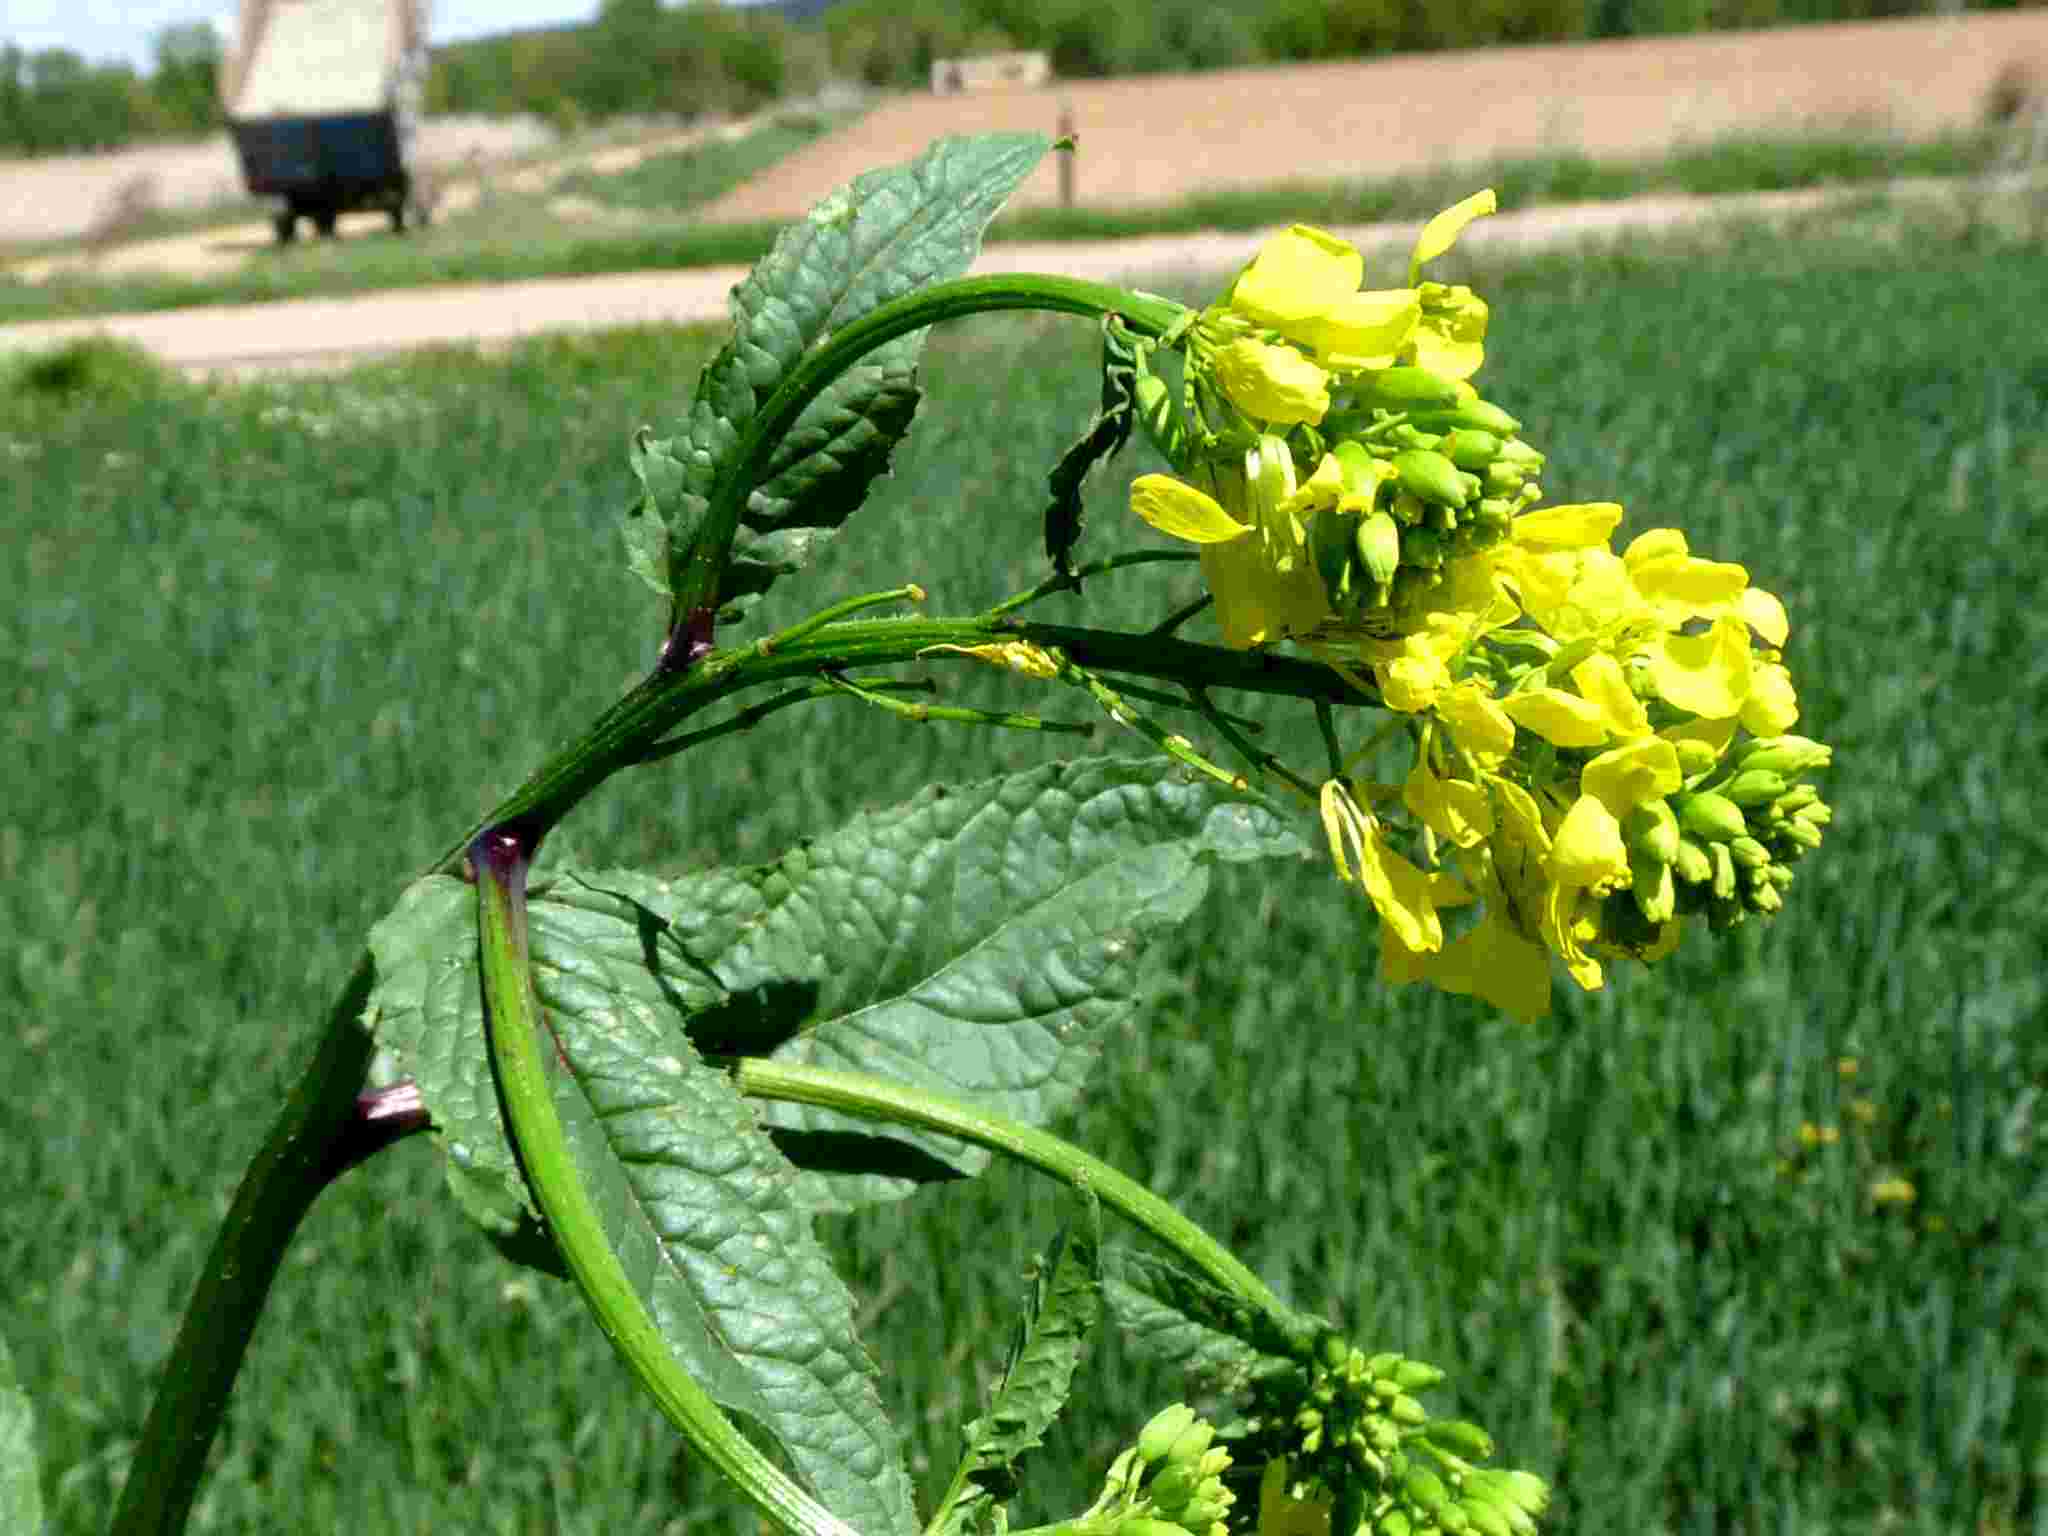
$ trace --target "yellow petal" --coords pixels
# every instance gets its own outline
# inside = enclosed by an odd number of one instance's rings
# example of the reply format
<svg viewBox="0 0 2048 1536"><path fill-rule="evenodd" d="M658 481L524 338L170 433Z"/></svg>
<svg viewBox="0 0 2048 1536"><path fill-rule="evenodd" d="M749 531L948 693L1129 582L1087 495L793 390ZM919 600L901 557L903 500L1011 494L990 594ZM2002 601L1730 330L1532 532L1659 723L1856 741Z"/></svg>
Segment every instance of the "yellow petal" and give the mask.
<svg viewBox="0 0 2048 1536"><path fill-rule="evenodd" d="M1490 798L1478 785L1465 780L1440 777L1431 770L1424 756L1420 754L1403 788L1403 805L1439 837L1457 847L1475 847L1492 832L1493 822Z"/></svg>
<svg viewBox="0 0 2048 1536"><path fill-rule="evenodd" d="M1737 611L1767 645L1777 649L1784 645L1789 633L1789 621L1783 605L1775 595L1760 588L1751 587L1742 592Z"/></svg>
<svg viewBox="0 0 2048 1536"><path fill-rule="evenodd" d="M1468 681L1443 693L1435 702L1436 711L1461 749L1484 761L1496 762L1513 749L1514 724L1482 682Z"/></svg>
<svg viewBox="0 0 2048 1536"><path fill-rule="evenodd" d="M1568 973L1583 990L1599 990L1604 984L1604 973L1599 961L1587 950L1586 944L1597 937L1597 926L1581 916L1585 896L1581 888L1567 884L1556 884L1547 892L1542 925L1544 939L1565 963Z"/></svg>
<svg viewBox="0 0 2048 1536"><path fill-rule="evenodd" d="M1424 227L1411 256L1411 272L1450 249L1462 231L1477 218L1495 213L1498 202L1493 189L1487 187L1434 216Z"/></svg>
<svg viewBox="0 0 2048 1536"><path fill-rule="evenodd" d="M1319 422L1330 407L1327 372L1295 349L1242 337L1215 354L1214 376L1231 402L1256 419L1279 425Z"/></svg>
<svg viewBox="0 0 2048 1536"><path fill-rule="evenodd" d="M1737 722L1732 716L1718 719L1695 719L1670 726L1658 731L1659 738L1675 743L1686 740L1704 741L1718 755L1725 752L1735 733Z"/></svg>
<svg viewBox="0 0 2048 1536"><path fill-rule="evenodd" d="M1326 593L1311 561L1295 560L1287 571L1276 568L1258 538L1204 544L1201 551L1203 573L1216 600L1216 612L1225 645L1240 649L1267 641L1308 633L1332 615Z"/></svg>
<svg viewBox="0 0 2048 1536"><path fill-rule="evenodd" d="M1624 511L1618 504L1600 503L1549 507L1522 514L1513 521L1512 535L1516 544L1546 549L1605 547L1608 538L1621 521Z"/></svg>
<svg viewBox="0 0 2048 1536"><path fill-rule="evenodd" d="M1788 669L1777 663L1764 663L1754 667L1750 692L1742 707L1740 718L1742 725L1754 735L1764 737L1780 735L1790 730L1799 717L1796 695Z"/></svg>
<svg viewBox="0 0 2048 1536"><path fill-rule="evenodd" d="M1751 655L1748 626L1740 618L1723 617L1707 633L1697 636L1668 635L1650 655L1650 674L1656 691L1666 702L1683 711L1709 719L1723 719L1738 713L1751 688Z"/></svg>
<svg viewBox="0 0 2048 1536"><path fill-rule="evenodd" d="M1617 818L1647 801L1673 793L1681 787L1682 776L1673 742L1657 736L1631 742L1603 753L1588 762L1581 774L1580 787L1585 794L1596 798Z"/></svg>
<svg viewBox="0 0 2048 1536"><path fill-rule="evenodd" d="M1149 474L1138 477L1131 487L1131 509L1151 525L1175 537L1200 544L1215 544L1237 539L1251 530L1231 516L1212 497L1195 487L1167 475Z"/></svg>
<svg viewBox="0 0 2048 1536"><path fill-rule="evenodd" d="M1411 338L1420 318L1419 300L1412 288L1348 293L1321 312L1286 327L1288 335L1312 347L1333 366L1349 371L1390 366Z"/></svg>
<svg viewBox="0 0 2048 1536"><path fill-rule="evenodd" d="M1414 333L1410 346L1414 364L1451 380L1464 380L1477 372L1484 362L1484 347L1481 341L1448 334L1425 321Z"/></svg>
<svg viewBox="0 0 2048 1536"><path fill-rule="evenodd" d="M1230 307L1260 323L1280 329L1319 314L1358 289L1363 277L1363 258L1347 243L1316 228L1296 225L1269 240L1231 289Z"/></svg>
<svg viewBox="0 0 2048 1536"><path fill-rule="evenodd" d="M1366 844L1359 879L1384 924L1395 931L1404 946L1414 950L1435 951L1443 946L1442 926L1431 899L1429 875L1386 844L1384 833L1378 833Z"/></svg>
<svg viewBox="0 0 2048 1536"><path fill-rule="evenodd" d="M1648 530L1633 540L1623 552L1624 561L1632 570L1640 564L1657 559L1686 556L1689 552L1689 546L1683 531L1667 528Z"/></svg>
<svg viewBox="0 0 2048 1536"><path fill-rule="evenodd" d="M1573 805L1560 826L1550 856L1550 877L1559 883L1605 891L1628 882L1629 874L1628 853L1622 838L1620 824L1613 812L1595 795L1583 793Z"/></svg>
<svg viewBox="0 0 2048 1536"><path fill-rule="evenodd" d="M1652 731L1645 707L1631 690L1621 664L1611 655L1599 651L1572 669L1571 679L1578 692L1599 710L1611 735L1623 738L1646 736Z"/></svg>
<svg viewBox="0 0 2048 1536"><path fill-rule="evenodd" d="M1545 687L1509 695L1502 702L1502 708L1515 723L1562 747L1587 747L1603 745L1608 738L1608 728L1601 710L1585 699L1563 690Z"/></svg>
<svg viewBox="0 0 2048 1536"><path fill-rule="evenodd" d="M1489 912L1486 921L1445 947L1436 965L1431 968L1429 979L1444 991L1474 996L1529 1023L1548 1014L1551 990L1548 955L1543 946L1523 938L1496 914Z"/></svg>
<svg viewBox="0 0 2048 1536"><path fill-rule="evenodd" d="M1748 584L1748 572L1740 564L1706 561L1683 555L1630 562L1627 569L1639 592L1652 603L1665 623L1675 625L1693 617L1713 615L1729 609L1738 601Z"/></svg>

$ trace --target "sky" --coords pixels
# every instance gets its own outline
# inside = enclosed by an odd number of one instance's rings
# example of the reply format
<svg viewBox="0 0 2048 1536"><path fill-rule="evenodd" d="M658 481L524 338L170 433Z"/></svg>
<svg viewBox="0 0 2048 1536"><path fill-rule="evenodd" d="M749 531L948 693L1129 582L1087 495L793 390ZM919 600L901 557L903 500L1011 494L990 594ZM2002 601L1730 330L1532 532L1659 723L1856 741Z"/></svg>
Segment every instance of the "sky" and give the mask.
<svg viewBox="0 0 2048 1536"><path fill-rule="evenodd" d="M93 61L124 60L145 71L150 67L152 38L167 25L211 20L224 40L231 35L238 6L231 0L0 0L0 42L11 42L28 51L65 47ZM430 40L442 42L531 27L589 20L596 13L598 0L430 0Z"/></svg>

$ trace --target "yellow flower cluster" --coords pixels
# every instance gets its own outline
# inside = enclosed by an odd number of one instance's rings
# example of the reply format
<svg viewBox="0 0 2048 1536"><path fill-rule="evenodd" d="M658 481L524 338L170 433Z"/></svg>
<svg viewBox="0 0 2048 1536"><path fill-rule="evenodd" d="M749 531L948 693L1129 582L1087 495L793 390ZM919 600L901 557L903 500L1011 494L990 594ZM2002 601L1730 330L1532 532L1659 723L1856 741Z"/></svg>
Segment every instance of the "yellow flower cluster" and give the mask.
<svg viewBox="0 0 2048 1536"><path fill-rule="evenodd" d="M1494 208L1488 191L1438 215L1416 243L1406 288L1364 292L1359 254L1329 234L1299 226L1271 239L1218 305L1203 313L1186 344L1188 419L1171 436L1180 476L1141 476L1131 492L1134 511L1152 526L1198 544L1227 645L1296 641L1365 687L1406 723L1415 757L1403 783L1363 784L1344 771L1322 786L1321 813L1337 873L1361 887L1381 919L1384 975L1393 982L1426 980L1529 1018L1548 1011L1552 953L1582 988L1603 985L1602 957L1667 954L1687 912L1725 924L1780 908L1792 861L1817 844L1830 812L1801 776L1828 763L1828 748L1788 734L1799 711L1781 653L1789 628L1784 607L1740 566L1696 557L1679 531L1655 528L1614 552L1621 508L1605 504L1539 508L1541 455L1518 438L1519 424L1469 384L1482 360L1487 308L1469 289L1416 281L1472 219ZM1454 936L1442 914L1469 908Z"/></svg>

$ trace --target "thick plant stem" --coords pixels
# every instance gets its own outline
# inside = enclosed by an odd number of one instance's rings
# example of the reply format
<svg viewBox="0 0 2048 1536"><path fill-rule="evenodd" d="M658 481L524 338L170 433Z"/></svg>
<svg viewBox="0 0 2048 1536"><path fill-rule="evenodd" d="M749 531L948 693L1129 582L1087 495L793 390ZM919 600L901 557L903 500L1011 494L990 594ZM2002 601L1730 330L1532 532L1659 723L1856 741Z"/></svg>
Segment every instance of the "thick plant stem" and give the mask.
<svg viewBox="0 0 2048 1536"><path fill-rule="evenodd" d="M537 1204L586 1302L626 1366L695 1450L727 1477L766 1518L798 1536L856 1536L855 1532L813 1499L742 1436L716 1403L675 1358L604 1233L602 1219L582 1177L554 1100L540 1035L545 1026L529 963L525 887L530 847L516 835L491 831L479 838L474 851L487 1037L501 1092L507 1127Z"/></svg>
<svg viewBox="0 0 2048 1536"><path fill-rule="evenodd" d="M374 971L366 953L333 1006L313 1060L300 1078L243 1178L187 1309L128 1472L111 1529L113 1536L164 1536L182 1529L197 1490L224 1407L283 1254L304 1215L335 1174L336 1149L345 1144L374 1045L358 1020L370 994Z"/></svg>
<svg viewBox="0 0 2048 1536"><path fill-rule="evenodd" d="M1090 1190L1104 1205L1129 1220L1199 1269L1209 1280L1238 1301L1260 1312L1276 1336L1306 1356L1324 1326L1294 1311L1228 1249L1152 1191L1060 1137L926 1092L865 1074L745 1057L723 1060L743 1095L806 1104L868 1119L934 1130L1010 1156L1061 1180Z"/></svg>

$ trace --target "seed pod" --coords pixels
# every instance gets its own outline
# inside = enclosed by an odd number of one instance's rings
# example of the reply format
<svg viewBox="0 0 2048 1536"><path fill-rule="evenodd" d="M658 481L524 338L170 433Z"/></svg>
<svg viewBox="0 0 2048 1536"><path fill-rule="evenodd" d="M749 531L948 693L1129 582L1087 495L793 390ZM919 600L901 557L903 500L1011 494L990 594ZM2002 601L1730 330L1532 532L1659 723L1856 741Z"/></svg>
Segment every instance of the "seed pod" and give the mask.
<svg viewBox="0 0 2048 1536"><path fill-rule="evenodd" d="M1459 429L1442 438L1435 448L1462 470L1475 472L1483 470L1501 454L1501 439L1494 434L1476 429Z"/></svg>
<svg viewBox="0 0 2048 1536"><path fill-rule="evenodd" d="M1459 403L1456 383L1420 366L1395 366L1362 375L1354 389L1354 404L1359 407L1401 411L1417 409L1450 408Z"/></svg>
<svg viewBox="0 0 2048 1536"><path fill-rule="evenodd" d="M1392 462L1402 489L1427 503L1437 503L1454 507L1462 506L1467 498L1466 487L1454 465L1439 453L1423 449L1411 449L1396 455Z"/></svg>
<svg viewBox="0 0 2048 1536"><path fill-rule="evenodd" d="M1720 795L1736 806L1743 807L1763 805L1783 795L1790 786L1782 774L1768 769L1744 766L1719 791Z"/></svg>
<svg viewBox="0 0 2048 1536"><path fill-rule="evenodd" d="M1402 554L1402 540L1399 527L1389 512L1373 512L1358 521L1353 537L1354 548L1359 561L1376 590L1375 602L1384 605Z"/></svg>
<svg viewBox="0 0 2048 1536"><path fill-rule="evenodd" d="M1682 803L1675 807L1682 829L1706 842L1718 844L1733 838L1747 835L1748 829L1740 809L1728 799L1714 793L1699 793L1683 797Z"/></svg>

